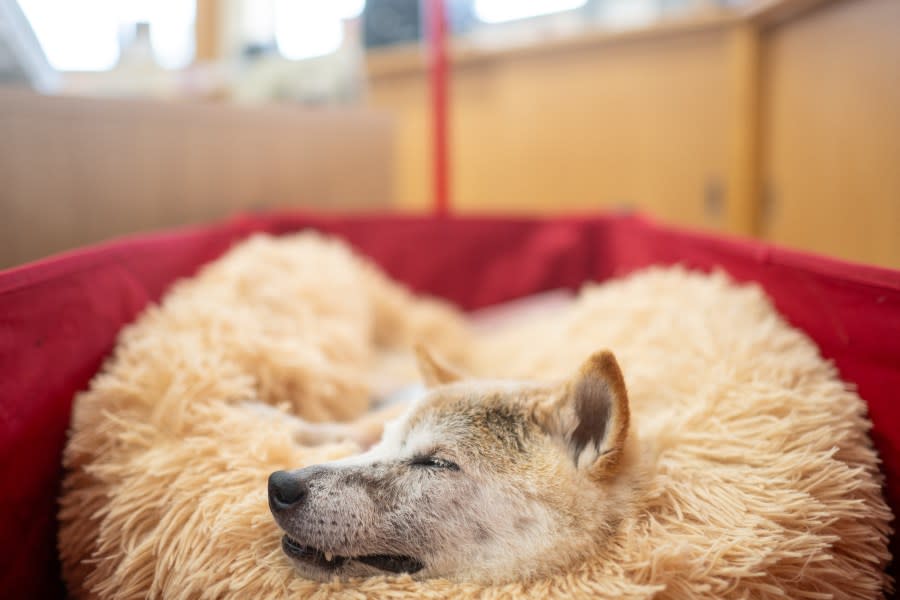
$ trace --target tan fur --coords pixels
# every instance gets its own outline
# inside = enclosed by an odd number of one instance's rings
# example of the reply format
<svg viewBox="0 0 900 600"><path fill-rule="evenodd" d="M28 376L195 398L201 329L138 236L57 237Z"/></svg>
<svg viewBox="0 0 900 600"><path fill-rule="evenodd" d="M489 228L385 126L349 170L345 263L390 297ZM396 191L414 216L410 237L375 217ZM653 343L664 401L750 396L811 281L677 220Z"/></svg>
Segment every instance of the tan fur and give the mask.
<svg viewBox="0 0 900 600"><path fill-rule="evenodd" d="M123 331L114 356L75 404L60 514L60 552L72 597L127 598L261 598L290 596L503 598L511 596L621 598L878 598L890 583L883 573L891 515L881 496L877 458L868 439L864 405L807 338L784 322L757 288L735 286L724 277L691 274L679 269L655 270L584 290L574 308L472 341L460 319L444 306L416 300L334 242L307 234L280 240L254 238L171 291L164 302ZM378 352L423 339L475 376L562 381L597 348L613 348L627 378L632 435L627 435L618 469L631 473L632 461L649 466L648 480L633 496L616 497L608 504L623 511L615 532L588 557L569 556L564 571L501 585L391 577L322 584L299 577L279 547L280 534L266 507L265 481L270 472L348 456L353 446L297 446L289 421L257 415L245 403L264 402L312 420L354 418L366 407ZM576 516L584 509L565 506L571 494L538 486L542 500ZM532 471L535 478L552 478L557 465L548 463Z"/></svg>
<svg viewBox="0 0 900 600"><path fill-rule="evenodd" d="M417 343L414 347L419 371L425 383L430 387L438 385L450 383L461 379L462 375L459 370L449 365L441 358L439 358L422 343Z"/></svg>
<svg viewBox="0 0 900 600"><path fill-rule="evenodd" d="M608 351L600 351L592 355L582 364L576 377L566 382L566 392L555 397L549 402L544 402L535 407L536 419L549 423L556 421L561 411L560 400L564 401L571 398L574 386L581 385L595 386L603 393L608 393L612 404L608 435L602 448L603 454L591 467L591 476L596 482L600 483L617 472L625 459L624 455L627 445L630 427L630 412L627 392L622 372L612 352Z"/></svg>

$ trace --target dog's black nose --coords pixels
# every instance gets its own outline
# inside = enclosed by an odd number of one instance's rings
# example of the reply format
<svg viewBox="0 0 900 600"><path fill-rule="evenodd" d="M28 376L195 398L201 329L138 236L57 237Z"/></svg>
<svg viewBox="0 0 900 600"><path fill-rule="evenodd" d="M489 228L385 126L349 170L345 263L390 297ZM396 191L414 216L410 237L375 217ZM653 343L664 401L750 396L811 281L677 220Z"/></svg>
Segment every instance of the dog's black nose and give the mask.
<svg viewBox="0 0 900 600"><path fill-rule="evenodd" d="M273 510L284 510L303 502L308 495L309 489L305 479L297 474L286 471L276 471L271 474L268 481L268 492L270 505Z"/></svg>

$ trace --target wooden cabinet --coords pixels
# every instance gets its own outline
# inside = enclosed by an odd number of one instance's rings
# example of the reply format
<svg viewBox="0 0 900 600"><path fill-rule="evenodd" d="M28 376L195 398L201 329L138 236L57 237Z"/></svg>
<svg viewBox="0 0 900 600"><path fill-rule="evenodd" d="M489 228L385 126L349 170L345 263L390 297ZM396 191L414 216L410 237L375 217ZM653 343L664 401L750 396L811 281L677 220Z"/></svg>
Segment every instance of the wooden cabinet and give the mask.
<svg viewBox="0 0 900 600"><path fill-rule="evenodd" d="M767 85L763 90L762 188L766 195L760 234L771 241L855 260L900 268L900 3L896 0L857 0L828 3L801 17L781 23L766 34L763 59Z"/></svg>
<svg viewBox="0 0 900 600"><path fill-rule="evenodd" d="M514 48L499 52L462 51L455 58L451 94L451 183L454 209L463 212L571 212L618 208L645 210L677 223L717 228L724 216L720 207L708 206L707 194L716 195L726 183L728 104L728 37L720 19L661 30L654 35L602 34L586 35L540 48ZM403 209L424 209L430 204L430 162L428 96L423 72L403 50L379 54L370 59L373 105L393 113L398 121L395 142L395 202Z"/></svg>
<svg viewBox="0 0 900 600"><path fill-rule="evenodd" d="M461 41L451 48L451 188L453 209L458 212L576 212L628 207L650 213L668 222L761 237L777 243L845 258L900 268L900 0L764 0L741 10L620 33L588 32L562 39L499 49L478 48ZM430 205L430 129L424 59L419 48L400 48L370 55L371 104L395 115L397 127L393 150L395 205L406 210L426 210Z"/></svg>

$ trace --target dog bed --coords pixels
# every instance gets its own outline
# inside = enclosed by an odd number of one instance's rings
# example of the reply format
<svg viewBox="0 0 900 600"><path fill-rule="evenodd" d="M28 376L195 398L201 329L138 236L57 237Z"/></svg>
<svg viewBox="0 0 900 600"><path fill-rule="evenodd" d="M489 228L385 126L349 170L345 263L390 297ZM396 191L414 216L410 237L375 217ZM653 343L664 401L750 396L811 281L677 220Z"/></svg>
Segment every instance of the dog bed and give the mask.
<svg viewBox="0 0 900 600"><path fill-rule="evenodd" d="M162 302L121 333L115 353L75 405L61 501L59 547L69 591L76 598L298 597L339 592L349 597L503 597L518 595L618 598L878 598L889 585L884 569L891 514L881 496L881 478L869 439L864 405L805 335L786 324L756 286L736 286L723 274L703 275L677 268L655 269L583 289L572 307L477 334L446 304L410 295L340 243L309 233L282 239L255 237L173 289ZM633 421L652 475L646 491L603 555L593 556L552 578L487 587L437 580L417 582L406 576L321 585L298 577L280 550L279 535L266 506L265 479L270 472L336 458L354 451L346 445L307 448L294 445L286 425L247 408L246 400L259 400L310 419L348 418L364 411L379 375L380 358L422 338L473 373L494 376L548 377L570 372L587 354L599 348L613 348L622 365L631 396Z"/></svg>

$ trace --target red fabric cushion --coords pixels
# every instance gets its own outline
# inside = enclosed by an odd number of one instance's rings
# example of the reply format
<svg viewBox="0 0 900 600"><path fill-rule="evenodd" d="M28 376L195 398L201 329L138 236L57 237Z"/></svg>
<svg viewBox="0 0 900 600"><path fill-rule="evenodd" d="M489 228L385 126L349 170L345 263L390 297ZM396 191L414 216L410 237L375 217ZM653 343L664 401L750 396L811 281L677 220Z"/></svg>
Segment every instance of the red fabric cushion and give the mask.
<svg viewBox="0 0 900 600"><path fill-rule="evenodd" d="M131 238L69 253L0 273L0 505L0 589L14 597L50 597L62 594L55 548L55 517L62 450L74 392L84 389L113 345L119 328L134 319L147 303L157 300L174 280L188 275L255 230L281 234L311 226L341 236L415 290L444 296L465 308L473 308L560 286L574 288L587 280L601 280L654 264L680 263L705 270L722 267L738 280L760 282L789 321L807 332L867 401L874 424L873 437L884 461L889 501L896 512L900 504L900 404L894 399L900 386L900 273L815 257L759 244L676 230L636 217L589 217L546 220L481 218L434 219L423 217L377 216L333 217L294 214L245 216L213 226Z"/></svg>

